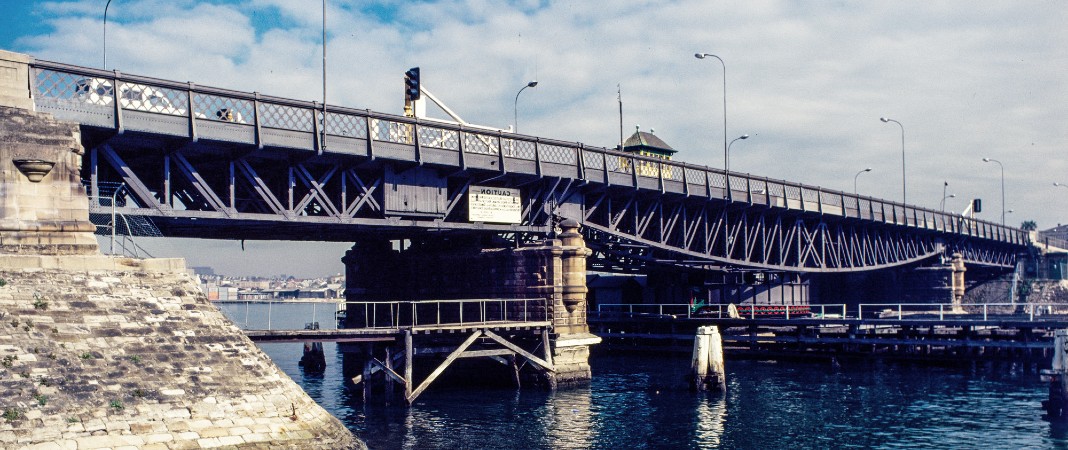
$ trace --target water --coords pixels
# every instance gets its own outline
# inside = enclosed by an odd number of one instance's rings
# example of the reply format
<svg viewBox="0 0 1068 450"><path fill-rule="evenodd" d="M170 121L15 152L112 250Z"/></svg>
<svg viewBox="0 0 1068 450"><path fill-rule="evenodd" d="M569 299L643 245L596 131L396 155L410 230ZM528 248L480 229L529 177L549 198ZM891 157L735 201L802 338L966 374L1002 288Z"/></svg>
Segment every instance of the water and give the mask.
<svg viewBox="0 0 1068 450"><path fill-rule="evenodd" d="M1048 390L1035 373L1010 364L979 367L845 360L837 370L825 362L785 362L732 360L727 354L727 392L723 394L696 394L681 386L689 365L689 356L616 356L595 354L591 361L593 380L588 386L556 391L430 387L411 408L378 404L364 405L342 385L341 356L330 343L324 344L328 367L323 375L304 375L298 365L302 344L265 344L260 347L311 396L346 424L373 449L511 449L618 448L641 449L680 448L1012 448L1068 448L1068 427L1043 420L1040 403ZM272 322L299 329L312 310L305 304L272 308ZM240 325L244 323L245 305L224 305L222 309ZM252 305L249 322L266 319L265 305ZM319 322L327 329L329 305L318 305Z"/></svg>

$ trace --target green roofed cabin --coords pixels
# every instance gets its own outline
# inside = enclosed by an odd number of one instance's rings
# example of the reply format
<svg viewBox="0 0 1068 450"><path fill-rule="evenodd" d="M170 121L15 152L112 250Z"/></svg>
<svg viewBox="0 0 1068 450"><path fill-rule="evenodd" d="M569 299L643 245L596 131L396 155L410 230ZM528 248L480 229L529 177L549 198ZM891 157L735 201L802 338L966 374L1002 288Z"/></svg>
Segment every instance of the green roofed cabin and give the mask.
<svg viewBox="0 0 1068 450"><path fill-rule="evenodd" d="M636 127L635 133L625 140L623 144L623 151L649 157L653 157L670 160L677 151L672 148L662 140L654 135L652 130L649 132L642 132Z"/></svg>

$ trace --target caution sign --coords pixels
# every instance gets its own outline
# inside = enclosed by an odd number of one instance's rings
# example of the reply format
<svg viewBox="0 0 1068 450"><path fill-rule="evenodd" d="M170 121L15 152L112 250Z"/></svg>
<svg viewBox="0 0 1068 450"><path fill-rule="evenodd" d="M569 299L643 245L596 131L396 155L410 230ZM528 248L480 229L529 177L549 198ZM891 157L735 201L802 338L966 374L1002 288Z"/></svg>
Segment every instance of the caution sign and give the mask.
<svg viewBox="0 0 1068 450"><path fill-rule="evenodd" d="M521 223L522 205L519 189L493 187L471 186L468 192L469 216L469 222L476 222L516 224Z"/></svg>

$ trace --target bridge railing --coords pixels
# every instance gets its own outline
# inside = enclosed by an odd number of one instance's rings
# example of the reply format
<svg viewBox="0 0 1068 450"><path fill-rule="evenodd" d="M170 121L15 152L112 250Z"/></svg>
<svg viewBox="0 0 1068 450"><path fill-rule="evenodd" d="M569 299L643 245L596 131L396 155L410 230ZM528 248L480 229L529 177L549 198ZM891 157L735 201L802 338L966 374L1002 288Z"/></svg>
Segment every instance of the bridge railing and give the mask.
<svg viewBox="0 0 1068 450"><path fill-rule="evenodd" d="M120 133L129 130L248 145L410 161L467 168L558 177L693 196L872 221L1020 245L1028 244L1027 232L986 221L830 189L638 155L603 148L433 120L414 118L197 85L37 60L32 62L35 105L38 110L86 125L113 129Z"/></svg>
<svg viewBox="0 0 1068 450"><path fill-rule="evenodd" d="M339 313L344 308L344 327L349 328L392 329L420 327L462 326L495 323L514 322L549 322L551 318L546 298L533 298L531 299L477 299L369 302L347 302L339 304Z"/></svg>
<svg viewBox="0 0 1068 450"><path fill-rule="evenodd" d="M843 304L784 305L764 304L753 305L749 304L735 305L734 315L730 310L731 305L706 305L696 308L689 304L599 304L590 317L606 318L613 317L639 318L646 317L699 318L711 318L722 319L734 317L751 319L766 318L793 319L853 319L899 321L904 320L929 320L933 321L956 320L1020 320L1035 321L1068 319L1068 304L1046 303L989 303L956 305L948 303L937 304L927 303L859 304L854 307Z"/></svg>
<svg viewBox="0 0 1068 450"><path fill-rule="evenodd" d="M748 318L752 319L759 318L807 319L812 318L846 318L847 306L842 304L793 305L771 304L751 304L733 305L735 311L731 311L731 305L714 304L695 307L689 304L598 304L594 316L601 317L618 316L622 315L628 317L648 317L652 316L682 318Z"/></svg>
<svg viewBox="0 0 1068 450"><path fill-rule="evenodd" d="M880 319L892 321L911 320L981 320L985 321L998 319L1017 320L1024 318L1029 321L1054 320L1068 320L1068 304L1044 303L993 303L956 305L948 303L937 304L923 303L902 304L858 304L856 317L867 320Z"/></svg>
<svg viewBox="0 0 1068 450"><path fill-rule="evenodd" d="M335 321L338 328L373 329L397 329L419 327L465 326L485 324L540 322L550 322L550 308L546 308L547 300L543 298L525 299L479 299L363 302L333 302L290 300L278 301L269 300L223 301L217 303L230 319L244 329L271 330L299 330L309 323L324 323L321 329L335 329Z"/></svg>

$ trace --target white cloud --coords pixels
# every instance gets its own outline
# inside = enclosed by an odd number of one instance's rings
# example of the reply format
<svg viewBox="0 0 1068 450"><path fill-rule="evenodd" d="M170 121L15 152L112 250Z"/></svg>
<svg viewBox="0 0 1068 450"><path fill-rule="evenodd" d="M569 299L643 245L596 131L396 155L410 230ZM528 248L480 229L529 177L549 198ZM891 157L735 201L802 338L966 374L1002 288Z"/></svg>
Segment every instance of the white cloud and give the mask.
<svg viewBox="0 0 1068 450"><path fill-rule="evenodd" d="M732 148L732 169L851 191L856 170L873 167L859 182L862 193L895 200L901 197L900 129L877 119L885 114L904 123L910 203L938 207L944 179L961 198L983 197L988 220L1000 220L1000 173L981 157L1004 161L1010 224L1033 218L1044 228L1067 222L1068 198L1051 183L1067 181L1068 55L1068 4L1056 1L995 2L943 1L835 3L670 1L581 2L451 0L419 2L328 0L328 98L331 103L395 113L401 109L401 75L408 67L421 66L425 84L470 122L505 127L511 123L516 92L531 78L541 83L521 94L518 109L521 132L609 147L619 140L616 86L622 83L626 134L640 123L680 151L679 158L720 168L722 164L722 77L718 62L693 58L695 52L714 52L727 62L728 135L755 135ZM236 2L125 0L109 17L108 62L127 72L309 100L321 98L321 3L302 0L251 0ZM36 57L97 67L100 60L99 1L74 1L48 4L54 32L17 41Z"/></svg>

